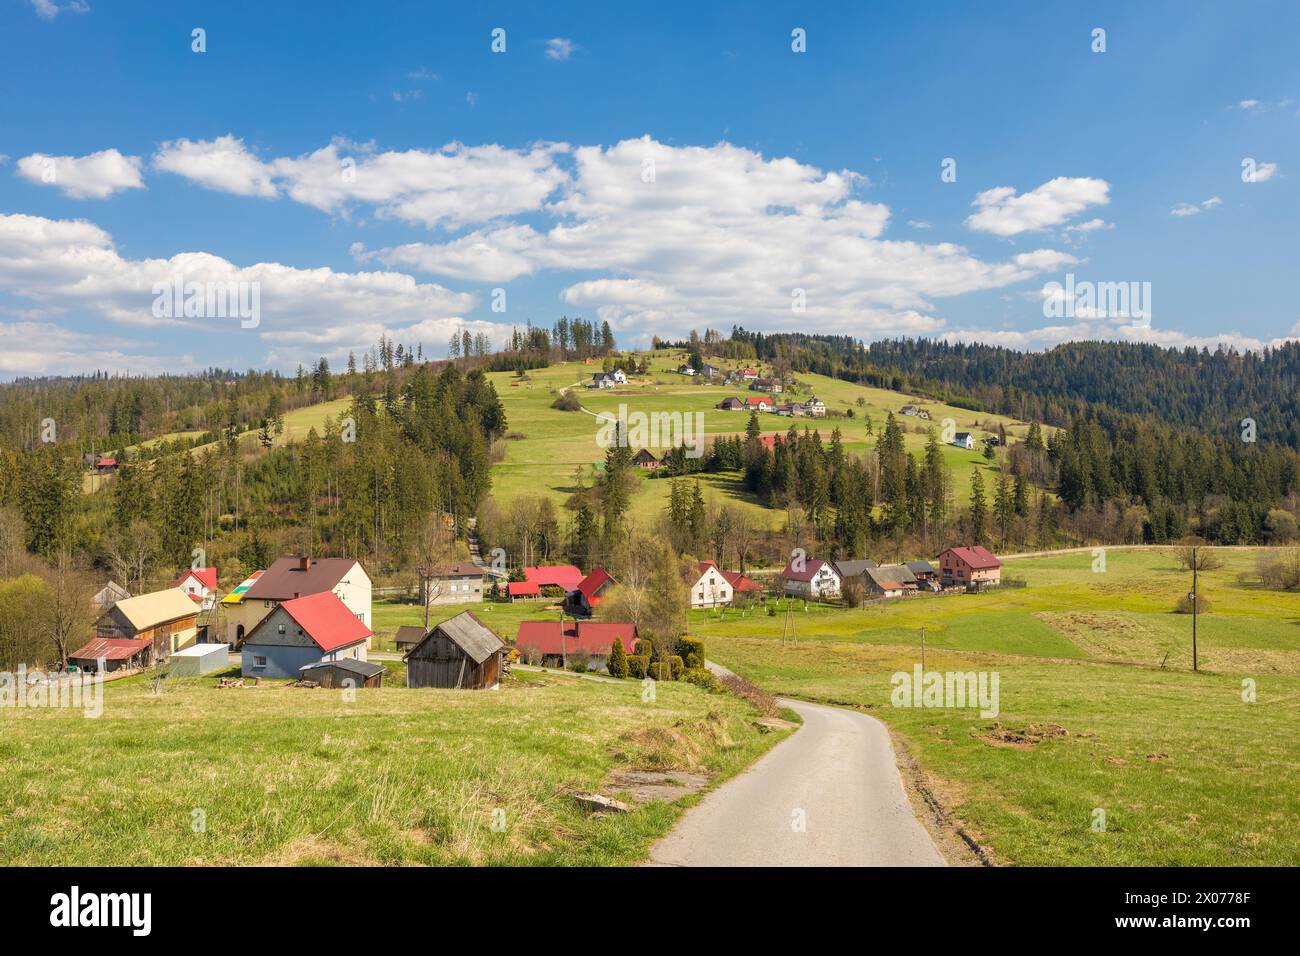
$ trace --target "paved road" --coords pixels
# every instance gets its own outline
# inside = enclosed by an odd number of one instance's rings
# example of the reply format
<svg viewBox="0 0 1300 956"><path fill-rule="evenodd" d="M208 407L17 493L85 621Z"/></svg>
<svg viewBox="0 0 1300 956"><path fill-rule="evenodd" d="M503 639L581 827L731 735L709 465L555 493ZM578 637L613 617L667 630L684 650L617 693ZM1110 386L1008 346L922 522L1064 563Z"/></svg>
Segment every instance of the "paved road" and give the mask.
<svg viewBox="0 0 1300 956"><path fill-rule="evenodd" d="M946 866L929 834L916 818L905 794L885 725L865 714L793 700L782 701L802 716L805 724L742 774L722 785L684 815L674 830L651 849L651 864L694 866Z"/></svg>

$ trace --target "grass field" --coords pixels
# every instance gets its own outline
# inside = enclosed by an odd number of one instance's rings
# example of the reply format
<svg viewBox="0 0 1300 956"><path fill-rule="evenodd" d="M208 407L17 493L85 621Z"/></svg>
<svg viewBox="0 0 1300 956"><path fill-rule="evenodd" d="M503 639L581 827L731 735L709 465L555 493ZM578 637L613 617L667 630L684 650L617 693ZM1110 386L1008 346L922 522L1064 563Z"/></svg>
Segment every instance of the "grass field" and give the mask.
<svg viewBox="0 0 1300 956"><path fill-rule="evenodd" d="M1190 618L1169 611L1191 582L1170 552L1110 551L1104 573L1093 573L1090 553L1009 561L1003 570L1027 579L1029 587L977 596L932 597L896 602L883 608L795 610L798 643L781 645L784 617L695 614L691 630L706 641L709 656L773 691L866 709L894 727L954 816L1001 862L1050 865L1295 865L1300 862L1300 746L1300 595L1263 591L1248 579L1256 557L1250 551L1231 551L1223 569L1205 574L1200 587L1215 609L1198 621L1201 674L1190 673ZM926 629L926 670L999 672L1000 714L987 720L973 710L893 707L891 676L917 664L922 626ZM1107 815L1104 833L1091 829L1097 808ZM1255 682L1255 702L1242 699L1245 679Z"/></svg>
<svg viewBox="0 0 1300 956"><path fill-rule="evenodd" d="M746 766L782 734L759 734L753 711L739 699L681 684L659 684L654 703L642 703L640 684L610 685L561 675L515 672L497 692L407 690L396 686L357 691L351 704L338 691L301 689L270 682L253 688L219 690L213 677L171 680L159 696L139 677L105 684L102 717L88 720L75 711L6 709L0 715L0 762L7 768L0 803L0 861L12 865L414 864L601 865L636 863L694 796L672 804L654 801L626 814L589 816L571 798L573 791L596 790L616 768L708 771L716 783ZM195 832L196 810L204 816L204 832ZM504 820L504 832L493 831L494 819Z"/></svg>

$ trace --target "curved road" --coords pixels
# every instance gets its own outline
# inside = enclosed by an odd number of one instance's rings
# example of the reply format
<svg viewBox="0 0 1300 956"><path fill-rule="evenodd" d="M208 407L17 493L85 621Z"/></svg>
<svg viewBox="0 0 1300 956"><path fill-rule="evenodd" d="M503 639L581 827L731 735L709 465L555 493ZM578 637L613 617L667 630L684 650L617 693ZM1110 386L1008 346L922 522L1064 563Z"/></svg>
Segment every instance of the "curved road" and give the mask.
<svg viewBox="0 0 1300 956"><path fill-rule="evenodd" d="M887 729L880 721L859 712L784 699L780 703L798 712L805 723L746 771L722 785L684 815L672 832L651 848L650 864L674 866L941 866L946 864L926 829L917 820L904 791Z"/></svg>

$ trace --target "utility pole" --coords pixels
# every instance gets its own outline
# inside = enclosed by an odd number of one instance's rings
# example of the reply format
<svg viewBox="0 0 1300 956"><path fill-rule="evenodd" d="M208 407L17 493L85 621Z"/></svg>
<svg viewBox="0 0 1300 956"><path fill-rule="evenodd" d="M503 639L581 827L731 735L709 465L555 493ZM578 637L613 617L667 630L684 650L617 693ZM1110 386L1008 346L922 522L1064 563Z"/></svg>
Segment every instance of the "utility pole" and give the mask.
<svg viewBox="0 0 1300 956"><path fill-rule="evenodd" d="M921 630L921 662L922 672L924 675L925 669L925 644L926 630L923 626Z"/></svg>
<svg viewBox="0 0 1300 956"><path fill-rule="evenodd" d="M1193 576L1193 585L1191 597L1193 616L1193 630L1192 634L1193 650L1193 671L1198 672L1197 635L1197 621L1199 601L1198 586L1198 574L1199 562L1197 548L1193 545L1192 552Z"/></svg>

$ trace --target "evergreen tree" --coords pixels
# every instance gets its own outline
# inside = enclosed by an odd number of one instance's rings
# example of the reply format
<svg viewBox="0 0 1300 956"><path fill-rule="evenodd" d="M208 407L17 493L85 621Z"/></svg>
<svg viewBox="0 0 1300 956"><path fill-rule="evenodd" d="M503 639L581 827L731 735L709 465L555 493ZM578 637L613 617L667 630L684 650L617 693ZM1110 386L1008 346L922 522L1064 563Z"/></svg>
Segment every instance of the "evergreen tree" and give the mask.
<svg viewBox="0 0 1300 956"><path fill-rule="evenodd" d="M983 480L979 469L975 468L972 472L971 485L971 521L973 544L984 544L986 533L987 514Z"/></svg>

